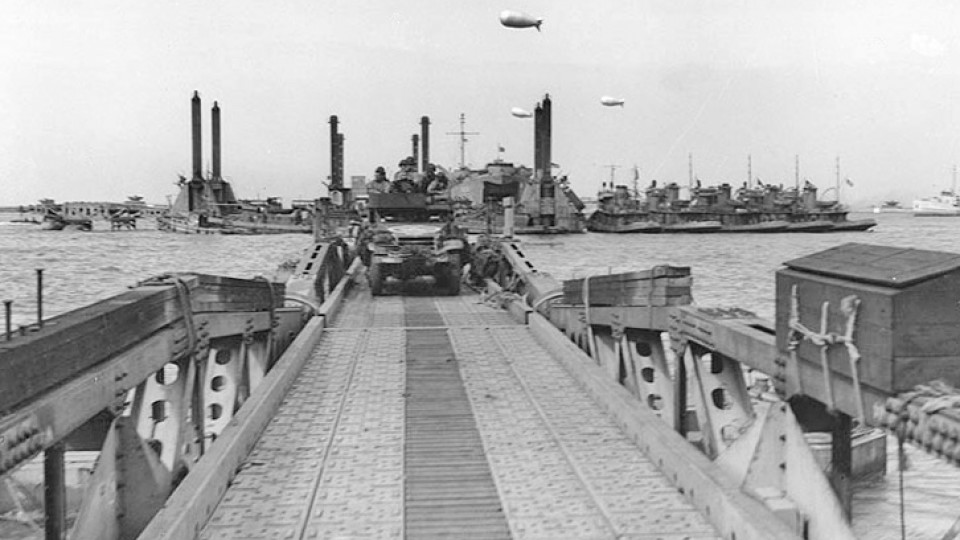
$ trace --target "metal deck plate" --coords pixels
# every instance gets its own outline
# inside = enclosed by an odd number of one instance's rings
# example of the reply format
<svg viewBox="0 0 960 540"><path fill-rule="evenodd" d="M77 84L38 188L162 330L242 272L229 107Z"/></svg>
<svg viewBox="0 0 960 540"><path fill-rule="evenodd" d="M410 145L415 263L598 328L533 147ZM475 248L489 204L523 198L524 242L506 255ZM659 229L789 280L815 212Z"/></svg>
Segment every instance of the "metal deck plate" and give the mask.
<svg viewBox="0 0 960 540"><path fill-rule="evenodd" d="M408 328L406 335L405 495L405 530L407 538L469 538L506 539L510 536L473 414L461 379L460 370L445 328ZM444 321L431 298L410 298L404 300L406 324L410 327L436 327Z"/></svg>
<svg viewBox="0 0 960 540"><path fill-rule="evenodd" d="M417 319L428 326L407 327L403 296L370 297L361 285L324 337L203 531L200 538L399 538L446 534L448 538L504 536L503 519L511 537L521 539L659 538L666 540L716 538L712 528L564 370L538 345L526 327L513 325L507 314L487 307L475 296L406 299L409 308L431 311L431 317ZM455 395L457 378L463 382L455 404L446 411L410 399L409 394L427 390ZM441 371L426 369L422 383L406 383L409 355L431 357L444 361ZM430 514L440 501L455 519L418 531L410 525ZM499 516L501 525L481 526L470 536L464 524ZM463 478L484 479L475 485L464 483ZM440 321L446 328L431 326Z"/></svg>

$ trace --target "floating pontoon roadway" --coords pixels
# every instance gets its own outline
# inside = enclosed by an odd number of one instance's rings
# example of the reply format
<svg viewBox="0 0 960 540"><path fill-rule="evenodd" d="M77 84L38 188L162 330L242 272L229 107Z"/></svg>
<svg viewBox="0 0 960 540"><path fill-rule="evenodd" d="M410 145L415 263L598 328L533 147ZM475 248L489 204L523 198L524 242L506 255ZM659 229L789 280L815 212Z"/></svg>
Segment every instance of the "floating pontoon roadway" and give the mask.
<svg viewBox="0 0 960 540"><path fill-rule="evenodd" d="M714 530L633 442L538 342L527 327L514 322L505 312L484 305L478 296L444 297L408 296L371 297L363 285L354 289L332 326L328 327L284 401L200 535L204 539L277 538L385 538L688 539L717 538Z"/></svg>

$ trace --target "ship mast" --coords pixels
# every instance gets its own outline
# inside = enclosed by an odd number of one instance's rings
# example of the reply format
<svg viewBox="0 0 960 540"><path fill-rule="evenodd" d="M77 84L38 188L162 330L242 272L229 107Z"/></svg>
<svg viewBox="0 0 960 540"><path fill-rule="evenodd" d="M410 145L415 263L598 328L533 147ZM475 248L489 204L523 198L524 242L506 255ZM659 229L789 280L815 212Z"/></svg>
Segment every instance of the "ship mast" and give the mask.
<svg viewBox="0 0 960 540"><path fill-rule="evenodd" d="M465 132L465 114L461 113L459 118L460 128L459 132L447 132L448 135L459 135L460 153L460 167L461 169L465 168L465 144L468 142L467 135L476 135L480 132Z"/></svg>
<svg viewBox="0 0 960 540"><path fill-rule="evenodd" d="M747 183L746 185L747 189L752 188L752 156L748 154L747 158Z"/></svg>
<svg viewBox="0 0 960 540"><path fill-rule="evenodd" d="M836 199L839 204L840 199L841 179L840 161L840 157L838 155L836 158Z"/></svg>
<svg viewBox="0 0 960 540"><path fill-rule="evenodd" d="M619 165L612 164L603 166L610 169L610 188L612 189L614 188L615 180L615 170L620 167Z"/></svg>
<svg viewBox="0 0 960 540"><path fill-rule="evenodd" d="M799 186L800 172L799 155L795 155L795 189L798 196L799 196Z"/></svg>

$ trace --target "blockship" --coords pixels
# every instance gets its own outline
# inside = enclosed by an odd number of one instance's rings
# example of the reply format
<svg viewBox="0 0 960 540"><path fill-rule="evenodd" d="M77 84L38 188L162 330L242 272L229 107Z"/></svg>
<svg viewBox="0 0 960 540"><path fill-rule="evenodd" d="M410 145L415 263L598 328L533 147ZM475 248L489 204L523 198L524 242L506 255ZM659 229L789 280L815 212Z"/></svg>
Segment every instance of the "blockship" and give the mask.
<svg viewBox="0 0 960 540"><path fill-rule="evenodd" d="M697 233L720 232L771 233L778 232L820 232L865 231L877 225L874 219L848 220L848 209L836 201L822 201L818 199L816 186L807 181L802 188L783 189L773 185L762 185L751 188L745 185L733 193L729 183L706 187L698 186L691 188L691 199L680 199L680 185L673 182L659 188L654 181L645 191L645 197L641 198L624 185L614 185L599 191L597 209L587 220L587 229L594 232L639 233L661 233L680 232Z"/></svg>
<svg viewBox="0 0 960 540"><path fill-rule="evenodd" d="M785 263L777 273L775 321L738 309L693 305L693 274L688 267L660 266L559 282L528 260L505 219L506 236L476 243L465 279L480 292L444 290L442 295L414 283L396 293L375 295L352 245L318 231L298 262L268 280L177 273L150 278L122 294L7 334L0 344L0 479L16 487L16 473L41 457L46 535L78 540L217 538L716 538L748 540L852 539L852 478L885 471L885 429L954 465L960 464L959 316L953 300L960 289L960 254L848 243ZM80 484L65 472L66 455L79 449L99 454ZM2 515L29 515L38 505L8 488L13 497L0 498Z"/></svg>
<svg viewBox="0 0 960 540"><path fill-rule="evenodd" d="M314 201L304 201L285 210L276 198L268 198L264 201L239 200L235 194L232 185L221 176L220 106L215 102L212 111L212 171L205 177L202 170L201 105L199 94L195 92L191 102L192 116L192 177L188 179L181 175L178 184L179 192L175 201L168 210L157 217L157 228L162 231L190 234L259 234L310 233L312 229Z"/></svg>
<svg viewBox="0 0 960 540"><path fill-rule="evenodd" d="M473 170L462 168L452 174L450 196L460 204L460 221L469 232L501 234L507 225L515 234L556 234L584 232L585 225L582 211L585 206L570 187L566 177L554 177L552 157L552 99L547 95L536 106L534 114L534 164L533 169L496 159L483 169ZM504 224L504 200L513 200L512 223Z"/></svg>

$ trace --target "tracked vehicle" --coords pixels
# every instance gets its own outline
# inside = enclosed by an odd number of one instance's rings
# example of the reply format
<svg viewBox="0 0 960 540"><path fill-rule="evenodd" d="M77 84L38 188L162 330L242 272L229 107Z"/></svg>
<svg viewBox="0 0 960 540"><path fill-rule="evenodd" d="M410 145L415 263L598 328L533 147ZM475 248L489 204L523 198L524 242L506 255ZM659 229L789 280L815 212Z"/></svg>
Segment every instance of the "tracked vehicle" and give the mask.
<svg viewBox="0 0 960 540"><path fill-rule="evenodd" d="M464 231L455 224L451 202L420 193L371 193L368 201L369 221L359 238L358 252L365 265L372 294L381 296L390 277L404 282L421 276L432 276L438 291L451 295L459 295L462 269L467 262L469 251Z"/></svg>

